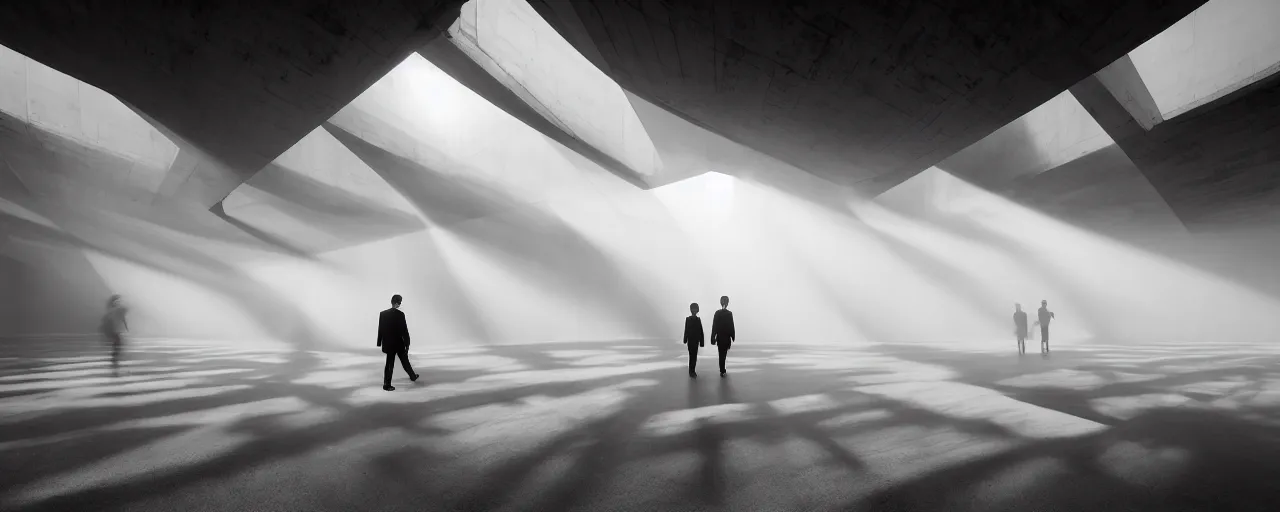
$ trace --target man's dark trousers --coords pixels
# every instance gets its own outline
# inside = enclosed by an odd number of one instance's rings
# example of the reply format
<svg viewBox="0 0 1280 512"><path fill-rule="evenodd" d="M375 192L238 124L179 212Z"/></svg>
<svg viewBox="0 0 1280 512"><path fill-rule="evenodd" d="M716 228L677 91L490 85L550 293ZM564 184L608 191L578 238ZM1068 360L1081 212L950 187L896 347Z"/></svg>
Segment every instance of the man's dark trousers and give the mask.
<svg viewBox="0 0 1280 512"><path fill-rule="evenodd" d="M395 360L398 356L402 367L410 377L416 375L407 357L407 348L402 348L394 353L386 353L386 363L384 373L384 385L389 386L391 382Z"/></svg>

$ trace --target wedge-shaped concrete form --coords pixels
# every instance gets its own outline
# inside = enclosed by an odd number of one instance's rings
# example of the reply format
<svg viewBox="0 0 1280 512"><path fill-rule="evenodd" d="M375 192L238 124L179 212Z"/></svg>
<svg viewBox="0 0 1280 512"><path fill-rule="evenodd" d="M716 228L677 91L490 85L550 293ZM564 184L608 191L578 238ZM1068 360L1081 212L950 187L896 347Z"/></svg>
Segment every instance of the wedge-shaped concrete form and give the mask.
<svg viewBox="0 0 1280 512"><path fill-rule="evenodd" d="M450 29L448 38L436 39L420 51L428 60L497 106L550 138L583 155L622 178L646 189L647 183L662 167L662 162L651 141L620 87L582 55L548 24L524 0L475 0L465 5L458 20Z"/></svg>
<svg viewBox="0 0 1280 512"><path fill-rule="evenodd" d="M1065 91L1040 106L938 164L939 168L970 182L994 190L999 190L1014 180L1026 178L1066 164L1113 144L1108 135L1072 95Z"/></svg>
<svg viewBox="0 0 1280 512"><path fill-rule="evenodd" d="M0 162L0 188L56 197L68 182L112 189L138 201L150 201L161 189L167 173L178 152L178 147L162 133L112 95L4 47L0 47Z"/></svg>
<svg viewBox="0 0 1280 512"><path fill-rule="evenodd" d="M411 205L361 160L325 130L318 128L236 190L221 203L223 213L230 221L310 253L323 252L422 230L426 227Z"/></svg>
<svg viewBox="0 0 1280 512"><path fill-rule="evenodd" d="M1223 223L1253 222L1276 219L1280 200L1280 146L1274 142L1280 139L1280 79L1274 77L1258 82L1189 112L1167 120L1149 131L1143 129L1097 77L1091 77L1071 88L1071 92L1117 143L1190 229Z"/></svg>
<svg viewBox="0 0 1280 512"><path fill-rule="evenodd" d="M291 2L206 2L191 0L129 4L55 0L48 2L13 2L0 5L0 43L107 92L138 108L192 147L202 159L214 161L179 166L165 192L211 207L331 116L410 53L441 32L437 24L452 24L460 0L424 0L411 2L337 3L314 0Z"/></svg>
<svg viewBox="0 0 1280 512"><path fill-rule="evenodd" d="M834 182L882 191L939 162L979 140L1113 62L1199 7L1204 1L1089 0L1081 2L886 2L863 0L840 2L643 2L616 0L566 2L576 16L566 16L556 0L531 0L531 4L586 56L598 52L606 65L601 67L627 91L673 111L733 140ZM583 26L592 45L582 40Z"/></svg>

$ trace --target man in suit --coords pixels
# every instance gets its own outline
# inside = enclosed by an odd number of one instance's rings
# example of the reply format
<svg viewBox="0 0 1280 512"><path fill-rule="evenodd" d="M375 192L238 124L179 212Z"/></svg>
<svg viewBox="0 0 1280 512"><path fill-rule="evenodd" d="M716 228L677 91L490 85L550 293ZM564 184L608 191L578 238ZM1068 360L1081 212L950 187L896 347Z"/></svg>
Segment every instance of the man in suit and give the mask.
<svg viewBox="0 0 1280 512"><path fill-rule="evenodd" d="M729 301L728 296L721 296L720 301L722 308L715 313L713 319L713 324L711 336L711 343L718 346L720 373L723 378L727 373L725 366L727 353L736 337L732 313L727 308Z"/></svg>
<svg viewBox="0 0 1280 512"><path fill-rule="evenodd" d="M404 370L409 374L411 381L418 381L419 375L414 372L407 356L407 351L410 344L410 338L404 313L399 310L403 298L397 294L392 297L391 301L392 307L381 312L379 317L378 338L377 343L386 355L386 362L384 372L384 390L389 391L395 390L391 383L395 360L398 357Z"/></svg>
<svg viewBox="0 0 1280 512"><path fill-rule="evenodd" d="M1051 320L1055 318L1055 313L1047 310L1047 300L1042 300L1041 306L1038 311L1038 322L1041 332L1041 338L1042 352L1049 353L1049 325Z"/></svg>
<svg viewBox="0 0 1280 512"><path fill-rule="evenodd" d="M697 303L692 303L690 306L691 315L686 318L683 339L683 343L686 344L689 354L689 375L692 379L697 377L696 370L696 363L699 347L704 346L704 330L700 319L697 315L699 311L699 307Z"/></svg>
<svg viewBox="0 0 1280 512"><path fill-rule="evenodd" d="M1019 353L1024 355L1025 351L1025 342L1028 332L1027 314L1022 309L1020 304L1015 304L1015 310L1013 317L1015 328L1015 334L1017 341Z"/></svg>

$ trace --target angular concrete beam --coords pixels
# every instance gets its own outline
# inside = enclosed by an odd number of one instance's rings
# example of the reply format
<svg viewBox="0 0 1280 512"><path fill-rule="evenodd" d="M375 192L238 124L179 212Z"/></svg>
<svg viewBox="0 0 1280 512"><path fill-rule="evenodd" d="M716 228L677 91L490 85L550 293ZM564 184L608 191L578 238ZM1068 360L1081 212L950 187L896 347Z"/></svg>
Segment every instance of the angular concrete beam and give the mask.
<svg viewBox="0 0 1280 512"><path fill-rule="evenodd" d="M1188 228L1223 222L1242 222L1262 219L1280 210L1280 151L1275 143L1280 134L1280 77L1265 79L1184 114L1169 119L1149 131L1144 130L1095 75L1070 88L1072 93L1141 171Z"/></svg>
<svg viewBox="0 0 1280 512"><path fill-rule="evenodd" d="M1145 130L1150 130L1156 125L1164 121L1160 110L1130 57L1126 55L1100 71L1095 75L1102 84L1122 106L1138 123Z"/></svg>
<svg viewBox="0 0 1280 512"><path fill-rule="evenodd" d="M0 2L0 44L132 104L162 126L215 164L198 166L168 189L211 207L244 178L261 169L342 108L401 61L451 24L464 0L417 0L402 2L332 2L325 0L238 2L208 2L197 0L150 1L133 4L71 0L50 0L38 2Z"/></svg>
<svg viewBox="0 0 1280 512"><path fill-rule="evenodd" d="M1149 149L1145 141L1149 134L1132 114L1125 107L1120 100L1103 82L1100 76L1094 75L1083 80L1069 89L1071 93L1081 105L1095 120L1145 177L1185 225L1189 219L1179 210L1176 198L1177 190L1168 186L1155 175L1149 172L1150 168L1144 161Z"/></svg>
<svg viewBox="0 0 1280 512"><path fill-rule="evenodd" d="M206 209L215 207L237 187L256 173L260 168L235 169L223 163L168 127L152 118L148 114L122 99L124 104L149 123L177 146L179 150L168 170L155 196L185 201L193 202Z"/></svg>
<svg viewBox="0 0 1280 512"><path fill-rule="evenodd" d="M174 140L180 148L179 152L161 184L157 196L195 203L205 208L210 208L217 204L253 174L235 171L187 142L180 142Z"/></svg>
<svg viewBox="0 0 1280 512"><path fill-rule="evenodd" d="M447 37L438 37L418 51L421 55L444 72L491 103L542 134L591 160L622 179L642 189L651 189L641 173L631 168L597 148L574 136L545 117L461 50Z"/></svg>
<svg viewBox="0 0 1280 512"><path fill-rule="evenodd" d="M1123 142L1133 137L1141 136L1145 131L1134 116L1129 112L1121 102L1102 81L1099 76L1094 75L1084 79L1069 89L1071 93L1076 99L1112 139L1123 147Z"/></svg>

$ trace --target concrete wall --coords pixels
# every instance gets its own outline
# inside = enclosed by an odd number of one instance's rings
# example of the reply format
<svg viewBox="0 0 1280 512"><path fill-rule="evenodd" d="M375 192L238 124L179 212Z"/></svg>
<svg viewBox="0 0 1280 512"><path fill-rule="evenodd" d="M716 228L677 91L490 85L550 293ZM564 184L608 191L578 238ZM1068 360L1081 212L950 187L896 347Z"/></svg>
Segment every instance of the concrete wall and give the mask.
<svg viewBox="0 0 1280 512"><path fill-rule="evenodd" d="M100 315L110 294L109 289L81 252L57 246L41 244L19 239L11 239L0 244L0 283L4 292L0 298L0 335L18 336L38 334L83 334L96 332Z"/></svg>
<svg viewBox="0 0 1280 512"><path fill-rule="evenodd" d="M322 337L306 335L307 324L299 324L279 295L255 282L241 268L246 261L270 260L271 255L207 211L137 203L95 189L78 195L49 199L26 197L0 198L0 262L10 287L5 288L1 304L9 321L0 326L0 335L95 334L108 296L121 293L130 307L130 332L138 336L229 339L252 343L264 340L323 343Z"/></svg>
<svg viewBox="0 0 1280 512"><path fill-rule="evenodd" d="M157 190L177 152L177 147L152 126L111 95L4 47L0 47L0 111L37 129L136 163L126 175L112 178L152 192Z"/></svg>
<svg viewBox="0 0 1280 512"><path fill-rule="evenodd" d="M1008 284L1001 296L1024 303L1046 299L1057 308L1062 336L1089 335L1103 340L1134 341L1215 342L1280 335L1280 301L1273 285L1261 286L1229 268L1245 261L1261 262L1274 258L1277 246L1245 242L1247 237L1209 236L1167 230L1155 236L1131 237L1116 233L1104 235L1051 218L937 172L930 183L912 184L918 191L894 191L893 208L909 211L918 219L956 237L994 249L1001 258L983 257L980 253L966 254L945 241L933 239L935 259L965 271L977 282ZM934 198L923 202L921 196Z"/></svg>

